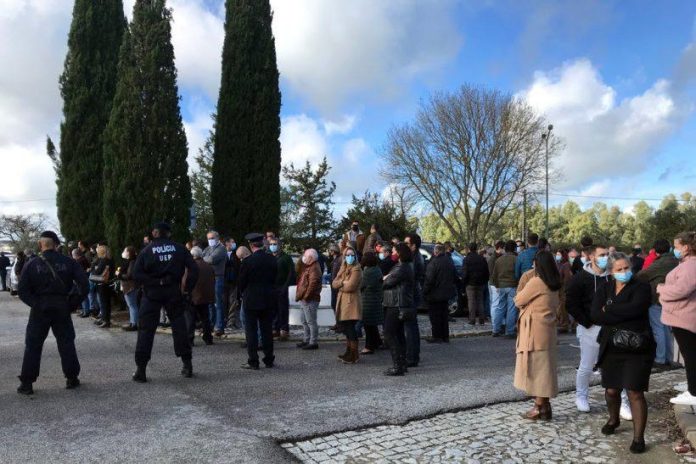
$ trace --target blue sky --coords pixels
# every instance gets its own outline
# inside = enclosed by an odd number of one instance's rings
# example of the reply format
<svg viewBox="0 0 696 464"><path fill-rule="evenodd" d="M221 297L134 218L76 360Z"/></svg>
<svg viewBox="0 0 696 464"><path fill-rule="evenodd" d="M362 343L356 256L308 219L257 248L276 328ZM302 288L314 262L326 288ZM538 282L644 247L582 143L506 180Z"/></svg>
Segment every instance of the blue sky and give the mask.
<svg viewBox="0 0 696 464"><path fill-rule="evenodd" d="M500 1L466 2L443 0L272 0L283 99L281 140L284 162L317 162L327 154L337 186L337 213L343 212L351 195L369 189L380 193L386 186L378 176L379 154L389 126L411 120L420 101L434 91L453 91L466 82L494 88L525 98L556 126L555 133L565 141L566 149L554 164L564 177L552 186L552 191L589 196L660 198L667 193L696 192L694 93L693 82L696 71L695 25L696 2L672 1L579 2L575 1ZM8 65L0 80L0 152L8 185L0 194L0 212L43 212L55 216L53 175L43 152L46 133L57 139L61 114L57 82L65 52L72 1L4 0L7 4L0 14L0 59ZM222 0L169 0L174 14L173 34L184 118L192 156L204 140L217 97L224 13ZM629 208L633 201L606 201ZM578 197L585 207L595 200ZM125 0L128 16L134 0Z"/></svg>

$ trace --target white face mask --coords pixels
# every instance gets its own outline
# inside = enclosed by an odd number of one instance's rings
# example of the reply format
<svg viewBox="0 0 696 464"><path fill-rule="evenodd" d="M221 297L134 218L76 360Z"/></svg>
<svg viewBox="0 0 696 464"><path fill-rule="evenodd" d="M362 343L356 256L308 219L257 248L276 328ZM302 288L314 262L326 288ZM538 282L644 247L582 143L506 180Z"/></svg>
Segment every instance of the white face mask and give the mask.
<svg viewBox="0 0 696 464"><path fill-rule="evenodd" d="M307 256L303 256L302 258L302 262L306 265L309 265L309 260Z"/></svg>
<svg viewBox="0 0 696 464"><path fill-rule="evenodd" d="M218 240L216 239L209 239L208 242L209 246L214 247L218 244Z"/></svg>
<svg viewBox="0 0 696 464"><path fill-rule="evenodd" d="M124 259L128 259L129 256L128 255L127 251L123 251L121 257Z"/></svg>

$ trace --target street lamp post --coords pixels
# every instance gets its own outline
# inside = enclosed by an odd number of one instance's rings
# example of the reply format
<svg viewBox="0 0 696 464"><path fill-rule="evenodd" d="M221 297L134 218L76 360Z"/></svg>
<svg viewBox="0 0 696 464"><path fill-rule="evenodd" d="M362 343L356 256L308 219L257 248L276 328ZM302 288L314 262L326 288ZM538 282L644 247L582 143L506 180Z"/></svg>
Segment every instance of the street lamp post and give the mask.
<svg viewBox="0 0 696 464"><path fill-rule="evenodd" d="M545 168L546 172L545 179L546 186L545 195L546 204L545 217L545 237L548 241L549 237L549 150L549 140L551 136L551 132L553 129L553 125L549 124L547 128L547 132L542 133L542 139L545 143Z"/></svg>

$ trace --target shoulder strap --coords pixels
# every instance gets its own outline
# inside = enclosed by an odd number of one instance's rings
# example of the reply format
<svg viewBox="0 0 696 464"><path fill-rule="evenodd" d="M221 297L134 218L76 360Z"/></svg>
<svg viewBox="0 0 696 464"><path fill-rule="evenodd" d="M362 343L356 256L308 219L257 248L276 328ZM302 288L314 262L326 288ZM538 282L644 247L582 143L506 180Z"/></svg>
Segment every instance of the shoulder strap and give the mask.
<svg viewBox="0 0 696 464"><path fill-rule="evenodd" d="M65 286L65 282L57 275L57 273L51 264L43 255L44 254L39 254L38 256L44 263L47 266L51 273L55 281L59 281Z"/></svg>

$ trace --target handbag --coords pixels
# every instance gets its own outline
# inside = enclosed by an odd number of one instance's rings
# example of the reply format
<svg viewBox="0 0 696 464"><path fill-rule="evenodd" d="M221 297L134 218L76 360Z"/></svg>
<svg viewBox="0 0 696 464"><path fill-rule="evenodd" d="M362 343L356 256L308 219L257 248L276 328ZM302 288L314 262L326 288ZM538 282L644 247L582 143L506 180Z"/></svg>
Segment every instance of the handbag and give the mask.
<svg viewBox="0 0 696 464"><path fill-rule="evenodd" d="M612 338L612 342L615 347L628 352L641 352L645 351L649 348L650 338L647 332L642 333L624 329L616 329L613 333Z"/></svg>

